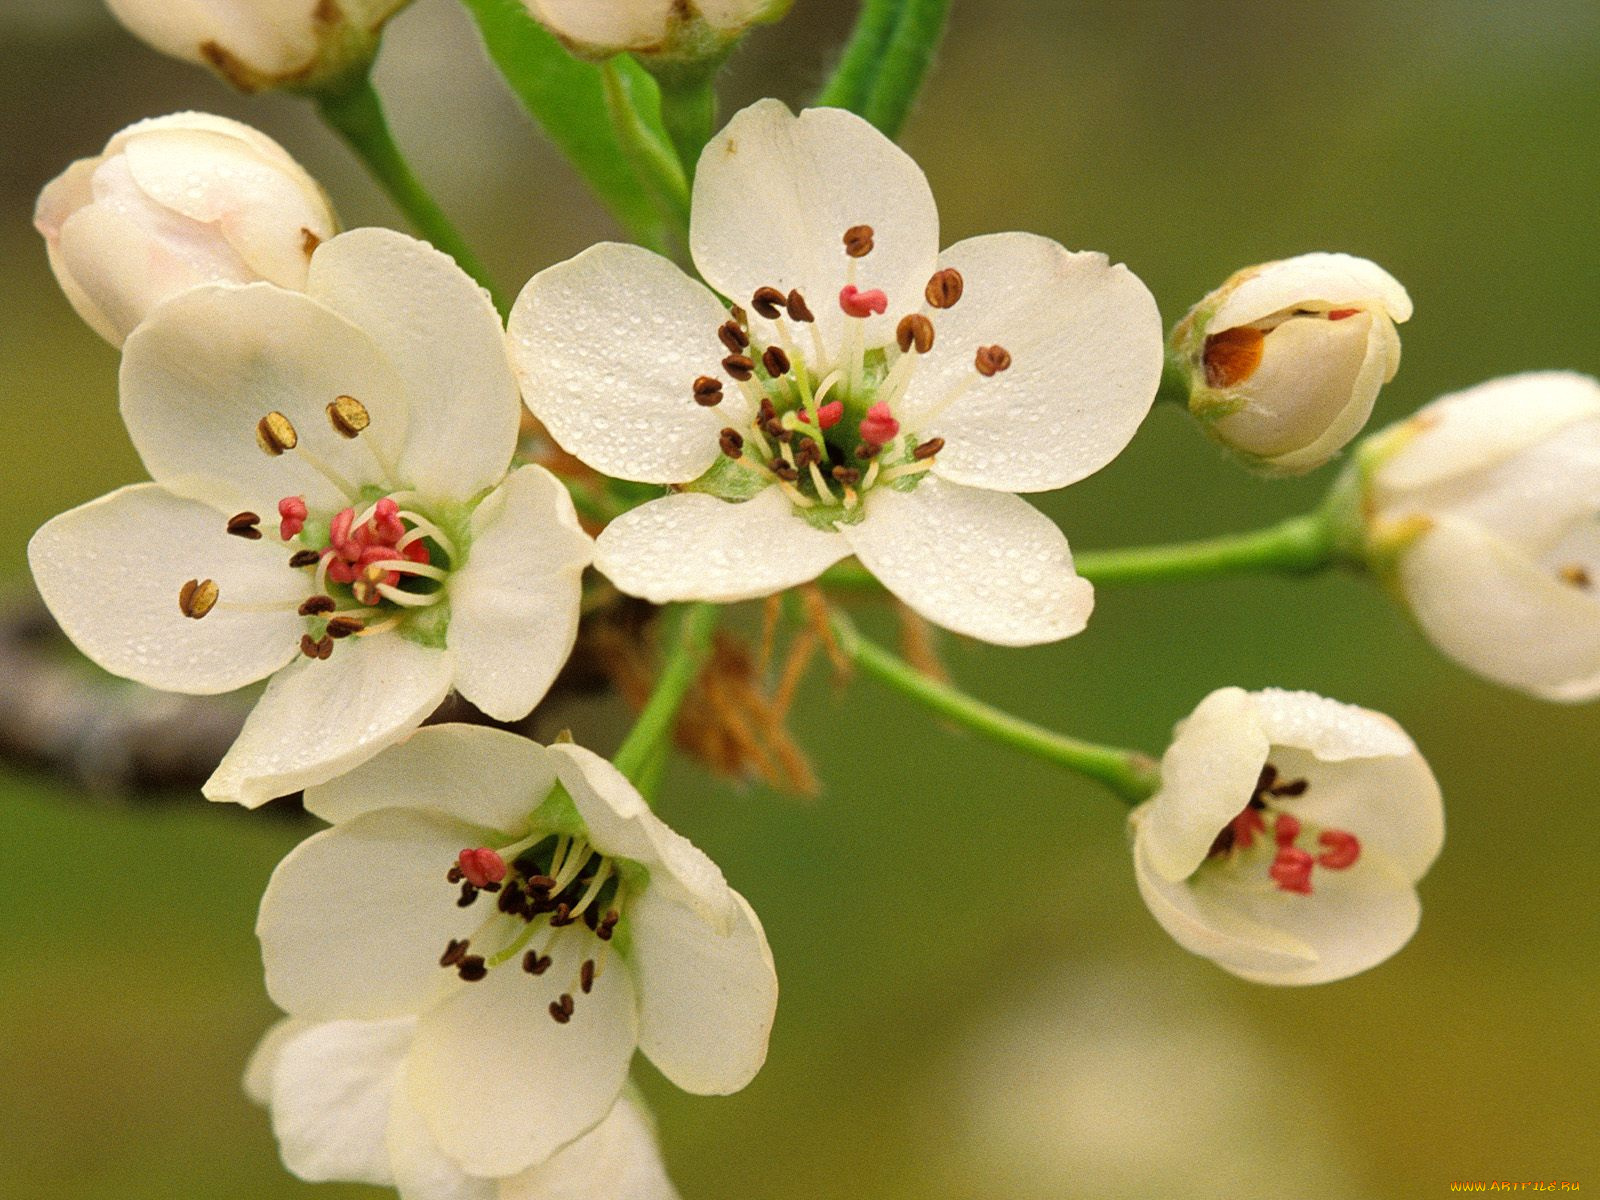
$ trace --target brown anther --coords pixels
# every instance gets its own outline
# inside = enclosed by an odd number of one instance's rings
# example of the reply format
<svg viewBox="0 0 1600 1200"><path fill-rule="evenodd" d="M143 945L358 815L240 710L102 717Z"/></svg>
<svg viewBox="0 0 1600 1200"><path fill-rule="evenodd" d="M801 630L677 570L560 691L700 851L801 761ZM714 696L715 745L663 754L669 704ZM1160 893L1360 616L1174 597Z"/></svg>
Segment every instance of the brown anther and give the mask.
<svg viewBox="0 0 1600 1200"><path fill-rule="evenodd" d="M767 434L785 443L792 441L792 432L786 428L780 419L774 417L763 422L761 428Z"/></svg>
<svg viewBox="0 0 1600 1200"><path fill-rule="evenodd" d="M461 882L464 877L460 867L453 865L447 872L446 878L448 883L453 885Z"/></svg>
<svg viewBox="0 0 1600 1200"><path fill-rule="evenodd" d="M738 305L732 305L730 308L730 318L741 327L748 328L749 320L748 314L744 308Z"/></svg>
<svg viewBox="0 0 1600 1200"><path fill-rule="evenodd" d="M568 993L563 993L559 998L557 1003L564 1013L569 1017L573 1014L575 1007L574 998Z"/></svg>
<svg viewBox="0 0 1600 1200"><path fill-rule="evenodd" d="M313 550L301 550L294 553L289 560L289 565L293 568L303 568L317 565L321 557L320 552Z"/></svg>
<svg viewBox="0 0 1600 1200"><path fill-rule="evenodd" d="M722 361L722 367L731 377L738 381L743 382L750 380L754 373L754 361L747 356L735 354L727 357Z"/></svg>
<svg viewBox="0 0 1600 1200"><path fill-rule="evenodd" d="M259 446L268 456L276 457L296 447L298 443L298 434L293 424L281 412L273 411L260 419L256 427L256 438Z"/></svg>
<svg viewBox="0 0 1600 1200"><path fill-rule="evenodd" d="M330 422L335 431L347 439L354 439L370 425L370 415L363 404L350 395L341 395L325 407Z"/></svg>
<svg viewBox="0 0 1600 1200"><path fill-rule="evenodd" d="M990 377L1005 371L1012 365L1011 355L1004 347L997 345L979 347L975 357L975 366L981 376Z"/></svg>
<svg viewBox="0 0 1600 1200"><path fill-rule="evenodd" d="M719 327L718 335L724 346L732 353L737 354L743 352L749 345L749 338L747 334L737 321L730 320Z"/></svg>
<svg viewBox="0 0 1600 1200"><path fill-rule="evenodd" d="M333 612L337 606L337 602L331 596L319 594L310 597L301 604L298 609L298 615L305 617L321 616Z"/></svg>
<svg viewBox="0 0 1600 1200"><path fill-rule="evenodd" d="M775 458L770 462L770 467L774 475L785 482L792 483L798 481L798 472L795 467L782 458Z"/></svg>
<svg viewBox="0 0 1600 1200"><path fill-rule="evenodd" d="M468 907L477 899L478 891L470 882L462 881L461 886L461 893L457 902L458 907L464 908Z"/></svg>
<svg viewBox="0 0 1600 1200"><path fill-rule="evenodd" d="M620 919L620 913L615 909L610 909L603 917L596 932L602 940L610 940L617 924Z"/></svg>
<svg viewBox="0 0 1600 1200"><path fill-rule="evenodd" d="M580 971L580 986L583 994L591 994L595 977L595 969L596 965L594 961L586 959L582 964Z"/></svg>
<svg viewBox="0 0 1600 1200"><path fill-rule="evenodd" d="M302 251L309 259L322 242L322 238L309 228L301 227L301 243Z"/></svg>
<svg viewBox="0 0 1600 1200"><path fill-rule="evenodd" d="M1265 333L1248 326L1239 326L1206 337L1202 358L1206 382L1209 387L1217 389L1234 387L1248 380L1259 368L1264 355Z"/></svg>
<svg viewBox="0 0 1600 1200"><path fill-rule="evenodd" d="M343 616L337 616L328 620L326 628L327 635L335 639L342 639L361 632L365 627L365 622L358 618Z"/></svg>
<svg viewBox="0 0 1600 1200"><path fill-rule="evenodd" d="M697 404L706 407L714 407L723 400L723 388L720 381L710 376L699 376L693 384L693 396Z"/></svg>
<svg viewBox="0 0 1600 1200"><path fill-rule="evenodd" d="M329 637L325 634L316 644L316 657L318 660L325 661L329 659L333 651L333 639Z"/></svg>
<svg viewBox="0 0 1600 1200"><path fill-rule="evenodd" d="M1587 589L1592 586L1592 576L1586 568L1579 564L1569 564L1561 567L1558 571L1558 577L1565 583L1578 588Z"/></svg>
<svg viewBox="0 0 1600 1200"><path fill-rule="evenodd" d="M873 251L875 244L875 232L870 225L856 225L846 231L843 237L844 248L849 257L857 259L863 258Z"/></svg>
<svg viewBox="0 0 1600 1200"><path fill-rule="evenodd" d="M192 619L201 619L209 613L218 601L219 590L215 582L209 579L203 580L191 579L181 586L179 597L179 609L183 615Z"/></svg>
<svg viewBox="0 0 1600 1200"><path fill-rule="evenodd" d="M535 950L528 950L522 958L522 969L531 975L537 976L543 974L552 964L552 959L547 956L542 956Z"/></svg>
<svg viewBox="0 0 1600 1200"><path fill-rule="evenodd" d="M721 452L730 459L739 459L743 454L744 438L734 429L730 427L721 431L719 443Z"/></svg>
<svg viewBox="0 0 1600 1200"><path fill-rule="evenodd" d="M757 422L763 424L776 418L776 409L770 397L763 396L758 406Z"/></svg>
<svg viewBox="0 0 1600 1200"><path fill-rule="evenodd" d="M762 287L756 291L752 299L752 307L756 313L769 320L776 320L788 301L784 293L773 287Z"/></svg>
<svg viewBox="0 0 1600 1200"><path fill-rule="evenodd" d="M902 352L908 352L914 347L918 354L926 354L932 349L935 339L934 326L928 318L920 314L908 314L898 323L896 335L898 345Z"/></svg>
<svg viewBox="0 0 1600 1200"><path fill-rule="evenodd" d="M856 458L867 461L877 456L883 448L881 444L869 442L861 442L854 451Z"/></svg>
<svg viewBox="0 0 1600 1200"><path fill-rule="evenodd" d="M261 520L260 516L253 512L246 511L237 514L228 520L226 527L229 534L250 540L260 540L263 535L258 527Z"/></svg>
<svg viewBox="0 0 1600 1200"><path fill-rule="evenodd" d="M469 947L469 940L450 939L444 952L439 961L439 965L446 968L456 965L464 958Z"/></svg>
<svg viewBox="0 0 1600 1200"><path fill-rule="evenodd" d="M925 290L925 299L930 306L936 309L947 309L957 305L964 292L964 280L960 272L953 268L945 268L935 273L931 278Z"/></svg>
<svg viewBox="0 0 1600 1200"><path fill-rule="evenodd" d="M787 308L790 319L799 323L811 323L815 322L815 316L806 303L801 293L797 290L791 290L787 298Z"/></svg>
<svg viewBox="0 0 1600 1200"><path fill-rule="evenodd" d="M528 889L535 891L542 891L547 893L555 887L557 880L547 875L536 875L527 878L525 882Z"/></svg>
<svg viewBox="0 0 1600 1200"><path fill-rule="evenodd" d="M300 640L299 647L302 654L309 659L316 659L318 656L318 645L317 641L311 638L309 634L303 634Z"/></svg>
<svg viewBox="0 0 1600 1200"><path fill-rule="evenodd" d="M550 917L550 925L554 928L560 928L573 924L575 919L570 915L570 905L564 902L559 904Z"/></svg>
<svg viewBox="0 0 1600 1200"><path fill-rule="evenodd" d="M859 482L862 473L858 469L841 465L833 467L830 473L835 480L847 486L852 486Z"/></svg>
<svg viewBox="0 0 1600 1200"><path fill-rule="evenodd" d="M552 1001L549 1005L549 1011L552 1018L556 1023L564 1025L568 1023L571 1018L571 1014L564 1008L562 1004L556 1001Z"/></svg>
<svg viewBox="0 0 1600 1200"><path fill-rule="evenodd" d="M923 461L933 458L945 447L945 440L941 438L932 438L915 447L912 456L915 461Z"/></svg>
<svg viewBox="0 0 1600 1200"><path fill-rule="evenodd" d="M774 345L768 347L764 352L762 358L762 364L769 376L775 379L787 374L791 368L791 363L787 354L781 347Z"/></svg>
<svg viewBox="0 0 1600 1200"><path fill-rule="evenodd" d="M822 450L814 440L807 438L796 442L794 452L796 468L805 469L814 464L820 464L822 457Z"/></svg>
<svg viewBox="0 0 1600 1200"><path fill-rule="evenodd" d="M459 977L465 982L476 982L485 978L488 973L488 968L483 957L476 955L467 955L460 960L457 967Z"/></svg>

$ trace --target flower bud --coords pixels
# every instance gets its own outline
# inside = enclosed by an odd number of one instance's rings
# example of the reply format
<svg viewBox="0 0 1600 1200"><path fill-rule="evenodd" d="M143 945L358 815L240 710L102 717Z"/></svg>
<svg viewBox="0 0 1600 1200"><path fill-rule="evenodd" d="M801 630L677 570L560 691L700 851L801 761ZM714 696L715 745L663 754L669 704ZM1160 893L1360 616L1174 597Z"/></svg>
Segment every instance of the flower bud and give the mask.
<svg viewBox="0 0 1600 1200"><path fill-rule="evenodd" d="M626 51L648 60L688 62L716 58L755 24L774 22L786 13L793 0L522 0L529 10L575 53L588 58L602 59Z"/></svg>
<svg viewBox="0 0 1600 1200"><path fill-rule="evenodd" d="M1361 453L1367 562L1402 596L1427 636L1449 657L1491 680L1551 701L1576 702L1600 698L1600 383L1584 375L1546 371L1503 378L1437 400L1406 421L1368 440Z"/></svg>
<svg viewBox="0 0 1600 1200"><path fill-rule="evenodd" d="M107 0L111 11L130 31L156 49L174 57L210 67L241 91L252 92L277 88L310 92L364 69L374 58L383 24L410 0Z"/></svg>
<svg viewBox="0 0 1600 1200"><path fill-rule="evenodd" d="M1173 332L1172 349L1189 381L1189 407L1214 437L1264 474L1289 475L1307 472L1332 459L1366 424L1380 389L1398 370L1401 351L1395 324L1409 319L1413 305L1401 284L1372 262L1342 254L1315 253L1243 269L1194 307Z"/></svg>
<svg viewBox="0 0 1600 1200"><path fill-rule="evenodd" d="M116 346L161 302L200 284L268 281L294 290L304 287L311 251L337 231L337 219L323 190L276 142L242 123L205 114L185 113L140 122L114 136L99 157L78 160L42 190L34 223L46 240L50 264L73 307L102 336Z"/></svg>

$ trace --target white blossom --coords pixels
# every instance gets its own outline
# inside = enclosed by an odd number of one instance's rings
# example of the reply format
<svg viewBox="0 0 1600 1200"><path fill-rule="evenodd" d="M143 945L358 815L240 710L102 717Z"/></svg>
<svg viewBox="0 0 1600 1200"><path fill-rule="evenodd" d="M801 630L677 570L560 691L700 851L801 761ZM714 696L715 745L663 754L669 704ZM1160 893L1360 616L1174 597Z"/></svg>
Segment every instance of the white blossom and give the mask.
<svg viewBox="0 0 1600 1200"><path fill-rule="evenodd" d="M637 1047L676 1085L700 1094L730 1093L746 1085L763 1064L777 999L777 979L760 921L707 857L665 826L612 764L573 744L544 747L494 728L431 726L336 781L306 791L306 806L334 826L308 839L279 865L263 898L259 923L269 995L290 1015L312 1021L418 1018L407 1064L408 1093L438 1148L472 1174L504 1177L536 1164L598 1124L614 1108Z"/></svg>
<svg viewBox="0 0 1600 1200"><path fill-rule="evenodd" d="M248 93L271 88L308 89L360 69L374 57L383 24L411 0L106 0L110 9L126 28L154 48L176 58L210 67L234 86Z"/></svg>
<svg viewBox="0 0 1600 1200"><path fill-rule="evenodd" d="M706 287L665 259L633 246L601 245L532 279L516 304L509 329L526 402L567 450L607 475L673 486L673 491L614 520L599 539L596 565L624 591L655 601L749 599L803 583L853 553L898 597L936 624L997 643L1023 646L1079 633L1093 605L1092 588L1075 574L1066 540L1052 522L1014 493L1057 489L1099 470L1127 444L1153 402L1163 355L1159 314L1150 293L1127 269L1024 233L974 238L939 253L939 219L925 176L912 160L868 123L842 110L813 109L797 117L773 100L742 111L706 149L695 182L690 246ZM732 315L711 289L738 302Z"/></svg>
<svg viewBox="0 0 1600 1200"><path fill-rule="evenodd" d="M1427 636L1452 659L1492 680L1548 700L1576 703L1600 697L1600 383L1583 375L1546 371L1503 378L1439 399L1369 444L1366 501L1370 555L1379 571L1391 577Z"/></svg>
<svg viewBox="0 0 1600 1200"><path fill-rule="evenodd" d="M1421 913L1415 886L1440 852L1444 832L1440 791L1426 763L1403 730L1380 714L1303 692L1226 688L1210 694L1180 726L1161 764L1161 789L1130 815L1136 877L1141 894L1160 924L1185 948L1250 981L1290 985L1329 982L1364 971L1396 953L1414 933Z"/></svg>
<svg viewBox="0 0 1600 1200"><path fill-rule="evenodd" d="M308 1182L345 1181L397 1188L400 1200L677 1200L677 1194L666 1174L649 1115L630 1088L598 1125L536 1166L506 1177L472 1176L438 1147L411 1096L408 1062L418 1020L308 1022L290 1018L273 1027L261 1041L247 1069L244 1086L253 1100L269 1108L285 1166ZM488 1080L485 1088L505 1089L505 1081Z"/></svg>
<svg viewBox="0 0 1600 1200"><path fill-rule="evenodd" d="M274 140L239 122L199 113L183 113L138 122L114 136L99 156L78 160L41 191L34 223L45 239L51 267L73 307L95 331L116 346L160 303L198 284L268 281L290 289L304 289L313 250L337 231L338 221L322 188Z"/></svg>
<svg viewBox="0 0 1600 1200"><path fill-rule="evenodd" d="M36 534L28 552L38 588L62 628L88 657L111 672L162 690L213 695L272 677L239 737L205 787L208 797L253 805L333 777L415 728L453 688L497 720L518 720L542 698L576 640L582 572L593 553L563 486L541 467L510 468L521 414L498 319L486 295L443 254L398 233L370 228L338 236L315 251L304 293L265 284L196 287L163 305L127 340L121 374L122 414L153 482L128 487L53 519Z"/></svg>
<svg viewBox="0 0 1600 1200"><path fill-rule="evenodd" d="M1395 325L1410 318L1413 306L1403 286L1371 261L1342 254L1314 253L1243 269L1200 302L1173 332L1174 352L1190 372L1190 407L1214 437L1265 474L1288 475L1311 471L1336 455L1366 424L1382 386L1395 376L1402 352Z"/></svg>
<svg viewBox="0 0 1600 1200"><path fill-rule="evenodd" d="M522 0L532 14L577 53L601 59L623 52L670 59L693 59L715 57L753 25L778 20L787 12L793 0Z"/></svg>

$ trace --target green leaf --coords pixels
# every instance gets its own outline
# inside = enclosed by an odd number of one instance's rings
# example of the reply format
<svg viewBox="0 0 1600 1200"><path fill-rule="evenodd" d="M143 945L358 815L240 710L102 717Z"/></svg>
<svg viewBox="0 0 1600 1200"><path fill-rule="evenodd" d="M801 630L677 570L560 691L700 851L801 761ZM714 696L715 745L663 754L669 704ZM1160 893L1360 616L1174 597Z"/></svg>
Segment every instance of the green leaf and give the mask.
<svg viewBox="0 0 1600 1200"><path fill-rule="evenodd" d="M645 243L659 245L662 239L662 217L656 203L642 187L619 140L609 111L600 67L573 57L558 40L531 16L520 0L461 0L476 22L491 58L523 105L632 236ZM615 60L612 67L623 75L630 95L638 98L639 118L663 144L670 144L660 121L658 90L654 81L631 59Z"/></svg>

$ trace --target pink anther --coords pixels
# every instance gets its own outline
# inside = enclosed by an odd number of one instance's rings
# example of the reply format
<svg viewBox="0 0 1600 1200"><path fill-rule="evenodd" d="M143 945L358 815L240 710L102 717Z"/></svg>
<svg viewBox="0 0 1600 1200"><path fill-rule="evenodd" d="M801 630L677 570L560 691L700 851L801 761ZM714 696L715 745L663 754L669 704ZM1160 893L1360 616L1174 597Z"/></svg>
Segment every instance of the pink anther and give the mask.
<svg viewBox="0 0 1600 1200"><path fill-rule="evenodd" d="M900 433L900 423L893 417L888 403L881 401L871 406L860 424L860 435L864 441L877 445L885 445Z"/></svg>
<svg viewBox="0 0 1600 1200"><path fill-rule="evenodd" d="M1358 308L1344 308L1331 310L1326 314L1329 321L1336 321L1345 319L1357 315L1361 310Z"/></svg>
<svg viewBox="0 0 1600 1200"><path fill-rule="evenodd" d="M858 318L864 318L885 313L888 306L888 299L886 293L879 289L863 291L852 284L844 286L839 295L839 301L841 308L847 315Z"/></svg>
<svg viewBox="0 0 1600 1200"><path fill-rule="evenodd" d="M1276 817L1274 828L1275 839L1279 847L1293 846L1301 831L1301 824L1298 819L1287 813L1279 813Z"/></svg>
<svg viewBox="0 0 1600 1200"><path fill-rule="evenodd" d="M843 416L843 403L839 400L822 405L818 411L818 419L819 427L825 431L837 425ZM803 408L798 415L799 421L810 425L810 416Z"/></svg>
<svg viewBox="0 0 1600 1200"><path fill-rule="evenodd" d="M1315 861L1308 852L1290 847L1280 848L1268 874L1282 891L1308 895L1312 893L1311 876Z"/></svg>
<svg viewBox="0 0 1600 1200"><path fill-rule="evenodd" d="M507 875L507 865L500 855L491 849L490 848L463 849L458 856L457 865L463 878L475 887L482 889L491 884L500 884Z"/></svg>
<svg viewBox="0 0 1600 1200"><path fill-rule="evenodd" d="M1326 848L1316 859L1319 864L1330 869L1339 870L1350 867L1358 860L1361 850L1359 839L1354 835L1346 831L1331 829L1321 833L1318 839L1319 844Z"/></svg>
<svg viewBox="0 0 1600 1200"><path fill-rule="evenodd" d="M294 496L281 499L278 503L278 511L280 515L280 533L282 540L288 541L299 535L303 529L308 516L308 508L303 496Z"/></svg>

